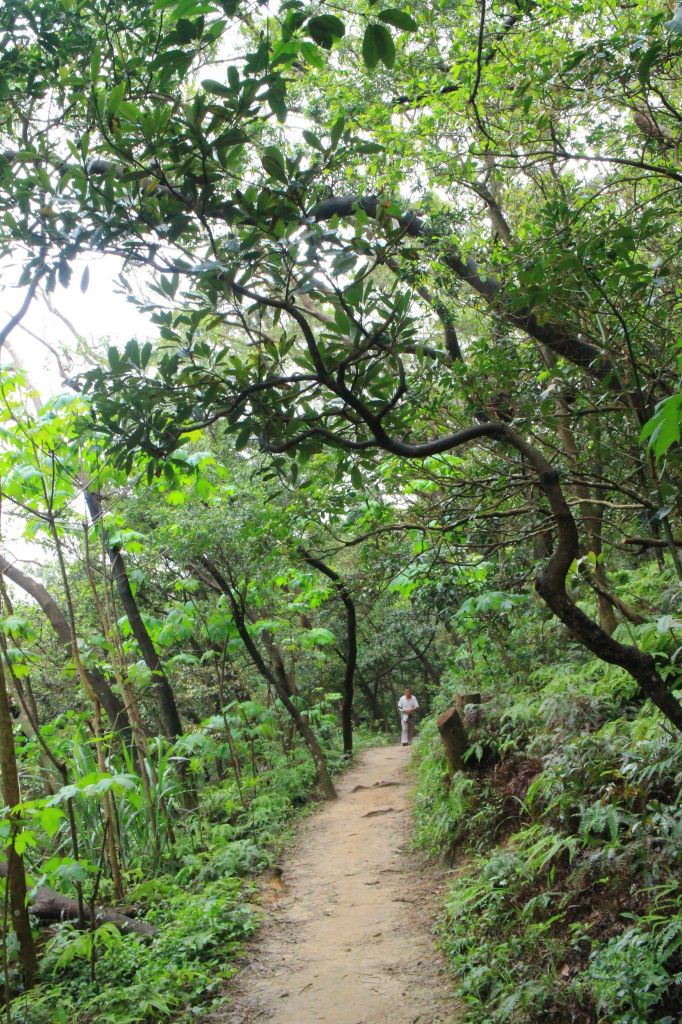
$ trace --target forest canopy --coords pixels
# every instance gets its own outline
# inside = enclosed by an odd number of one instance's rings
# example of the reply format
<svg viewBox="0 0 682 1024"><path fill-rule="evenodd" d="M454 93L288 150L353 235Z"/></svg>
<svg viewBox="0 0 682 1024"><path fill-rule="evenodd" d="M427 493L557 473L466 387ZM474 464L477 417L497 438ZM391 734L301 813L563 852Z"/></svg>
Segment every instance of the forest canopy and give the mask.
<svg viewBox="0 0 682 1024"><path fill-rule="evenodd" d="M395 730L399 690L419 679L426 714L444 713L457 695L482 694L482 710L459 715L467 740L454 762L425 725L420 772L428 797L418 829L425 846L452 854L478 785L490 819L470 832L480 853L506 838L489 785L509 763L530 774L510 821L570 837L536 867L563 873L603 842L637 879L643 853L617 847L627 829L651 829L653 897L621 908L677 927L664 955L656 946L656 1003L607 992L611 946L584 948L568 966L556 1004L529 968L528 990L505 1010L514 978L495 995L465 974L473 952L454 924L443 942L466 982L472 1021L559 1020L667 1021L680 991L680 908L669 896L679 875L677 778L682 726L679 631L682 533L680 487L680 201L682 185L682 19L668 3L530 0L349 5L195 0L6 0L0 11L0 259L13 313L0 328L0 605L0 753L6 846L4 997L16 1021L97 1020L111 996L97 962L111 962L112 1021L175 1019L220 994L206 985L220 944L237 946L256 928L240 880L267 863L294 809L316 791L335 798L334 774L353 756L353 740ZM90 288L90 260L104 255L117 270L112 282L151 323L147 333L113 345L104 307L99 338L79 335L79 300ZM581 797L619 811L575 832L576 810L555 795L562 768L552 747L559 735L568 754L589 733L614 774L608 794L584 769ZM53 383L46 392L22 346L32 309L47 305L68 327L64 341L45 337ZM193 945L198 882L215 908L204 958ZM57 985L71 1017L49 1016ZM622 940L624 918L596 941ZM44 944L38 928L67 917ZM539 896L520 887L518 908Z"/></svg>

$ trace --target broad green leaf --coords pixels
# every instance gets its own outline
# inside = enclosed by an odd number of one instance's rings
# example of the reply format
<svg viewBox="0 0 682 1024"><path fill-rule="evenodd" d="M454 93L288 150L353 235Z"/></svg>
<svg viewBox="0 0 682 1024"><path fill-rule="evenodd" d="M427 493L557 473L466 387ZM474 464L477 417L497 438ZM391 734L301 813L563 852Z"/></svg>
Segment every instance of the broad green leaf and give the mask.
<svg viewBox="0 0 682 1024"><path fill-rule="evenodd" d="M378 19L395 27L405 31L416 31L418 26L415 20L406 12L397 8L387 8L377 14Z"/></svg>
<svg viewBox="0 0 682 1024"><path fill-rule="evenodd" d="M268 175L283 183L287 183L288 179L286 171L286 167L284 158L280 150L276 146L272 145L266 148L261 159L262 164Z"/></svg>
<svg viewBox="0 0 682 1024"><path fill-rule="evenodd" d="M40 825L50 837L54 836L59 829L61 824L64 819L64 814L58 807L45 807L40 811L39 816Z"/></svg>
<svg viewBox="0 0 682 1024"><path fill-rule="evenodd" d="M390 32L384 25L373 22L368 25L364 34L362 51L365 64L371 69L375 68L380 60L389 68L393 67L395 60L395 46Z"/></svg>
<svg viewBox="0 0 682 1024"><path fill-rule="evenodd" d="M314 40L319 45L330 50L335 40L341 38L345 35L345 24L337 17L330 14L323 14L309 19L306 26L307 32Z"/></svg>
<svg viewBox="0 0 682 1024"><path fill-rule="evenodd" d="M204 90L210 94L225 97L231 97L235 94L233 88L230 86L212 79L206 79L201 83Z"/></svg>

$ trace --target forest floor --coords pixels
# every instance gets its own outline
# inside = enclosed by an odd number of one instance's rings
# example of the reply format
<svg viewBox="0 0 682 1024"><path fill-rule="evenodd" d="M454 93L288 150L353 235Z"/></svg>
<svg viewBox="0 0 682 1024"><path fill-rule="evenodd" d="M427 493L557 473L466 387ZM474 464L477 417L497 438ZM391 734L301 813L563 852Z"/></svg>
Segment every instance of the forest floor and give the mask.
<svg viewBox="0 0 682 1024"><path fill-rule="evenodd" d="M410 788L407 770L409 751L399 746L368 749L338 783L339 800L324 805L302 824L295 844L282 863L282 876L264 887L262 898L268 909L264 925L246 955L244 965L231 984L229 1007L204 1019L212 1024L454 1024L462 1018L434 945L431 922L444 885L444 872L428 866L410 850Z"/></svg>

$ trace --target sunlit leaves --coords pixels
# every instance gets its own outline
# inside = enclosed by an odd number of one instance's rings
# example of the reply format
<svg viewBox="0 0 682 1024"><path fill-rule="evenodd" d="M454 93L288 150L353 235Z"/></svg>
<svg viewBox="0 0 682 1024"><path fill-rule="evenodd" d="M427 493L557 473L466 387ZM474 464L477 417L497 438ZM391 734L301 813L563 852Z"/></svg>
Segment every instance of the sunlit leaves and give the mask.
<svg viewBox="0 0 682 1024"><path fill-rule="evenodd" d="M509 612L519 605L523 605L527 600L526 595L499 591L487 591L466 599L460 606L457 612L457 619L475 618L488 612L499 614Z"/></svg>
<svg viewBox="0 0 682 1024"><path fill-rule="evenodd" d="M158 636L158 642L164 646L168 646L185 642L192 636L195 624L195 608L190 604L183 604L170 609L167 613L165 623Z"/></svg>
<svg viewBox="0 0 682 1024"><path fill-rule="evenodd" d="M334 635L330 630L323 627L313 627L302 634L302 645L304 649L307 649L320 646L324 647L332 645L336 643L336 639Z"/></svg>
<svg viewBox="0 0 682 1024"><path fill-rule="evenodd" d="M62 786L56 793L47 800L47 807L56 807L74 798L87 799L97 798L112 790L117 793L139 786L139 779L135 776L128 773L116 773L116 774L93 772L83 776L75 783Z"/></svg>
<svg viewBox="0 0 682 1024"><path fill-rule="evenodd" d="M678 393L664 400L658 405L654 414L643 427L641 434L641 439L647 441L657 457L663 456L672 446L680 441L682 429L682 393Z"/></svg>

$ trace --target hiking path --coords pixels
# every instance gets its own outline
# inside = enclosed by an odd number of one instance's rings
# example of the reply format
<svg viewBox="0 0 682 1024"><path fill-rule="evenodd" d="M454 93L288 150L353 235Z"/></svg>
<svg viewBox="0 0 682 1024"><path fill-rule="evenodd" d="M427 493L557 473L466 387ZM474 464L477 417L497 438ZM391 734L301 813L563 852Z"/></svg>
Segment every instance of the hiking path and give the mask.
<svg viewBox="0 0 682 1024"><path fill-rule="evenodd" d="M261 891L266 921L246 953L244 964L231 985L229 1006L206 1020L218 1024L458 1024L462 1017L434 944L433 920L446 878L445 869L429 867L410 848L410 780L407 770L410 752L399 745L366 750L338 783L339 800L325 803L301 824L295 843L283 859L281 869Z"/></svg>

